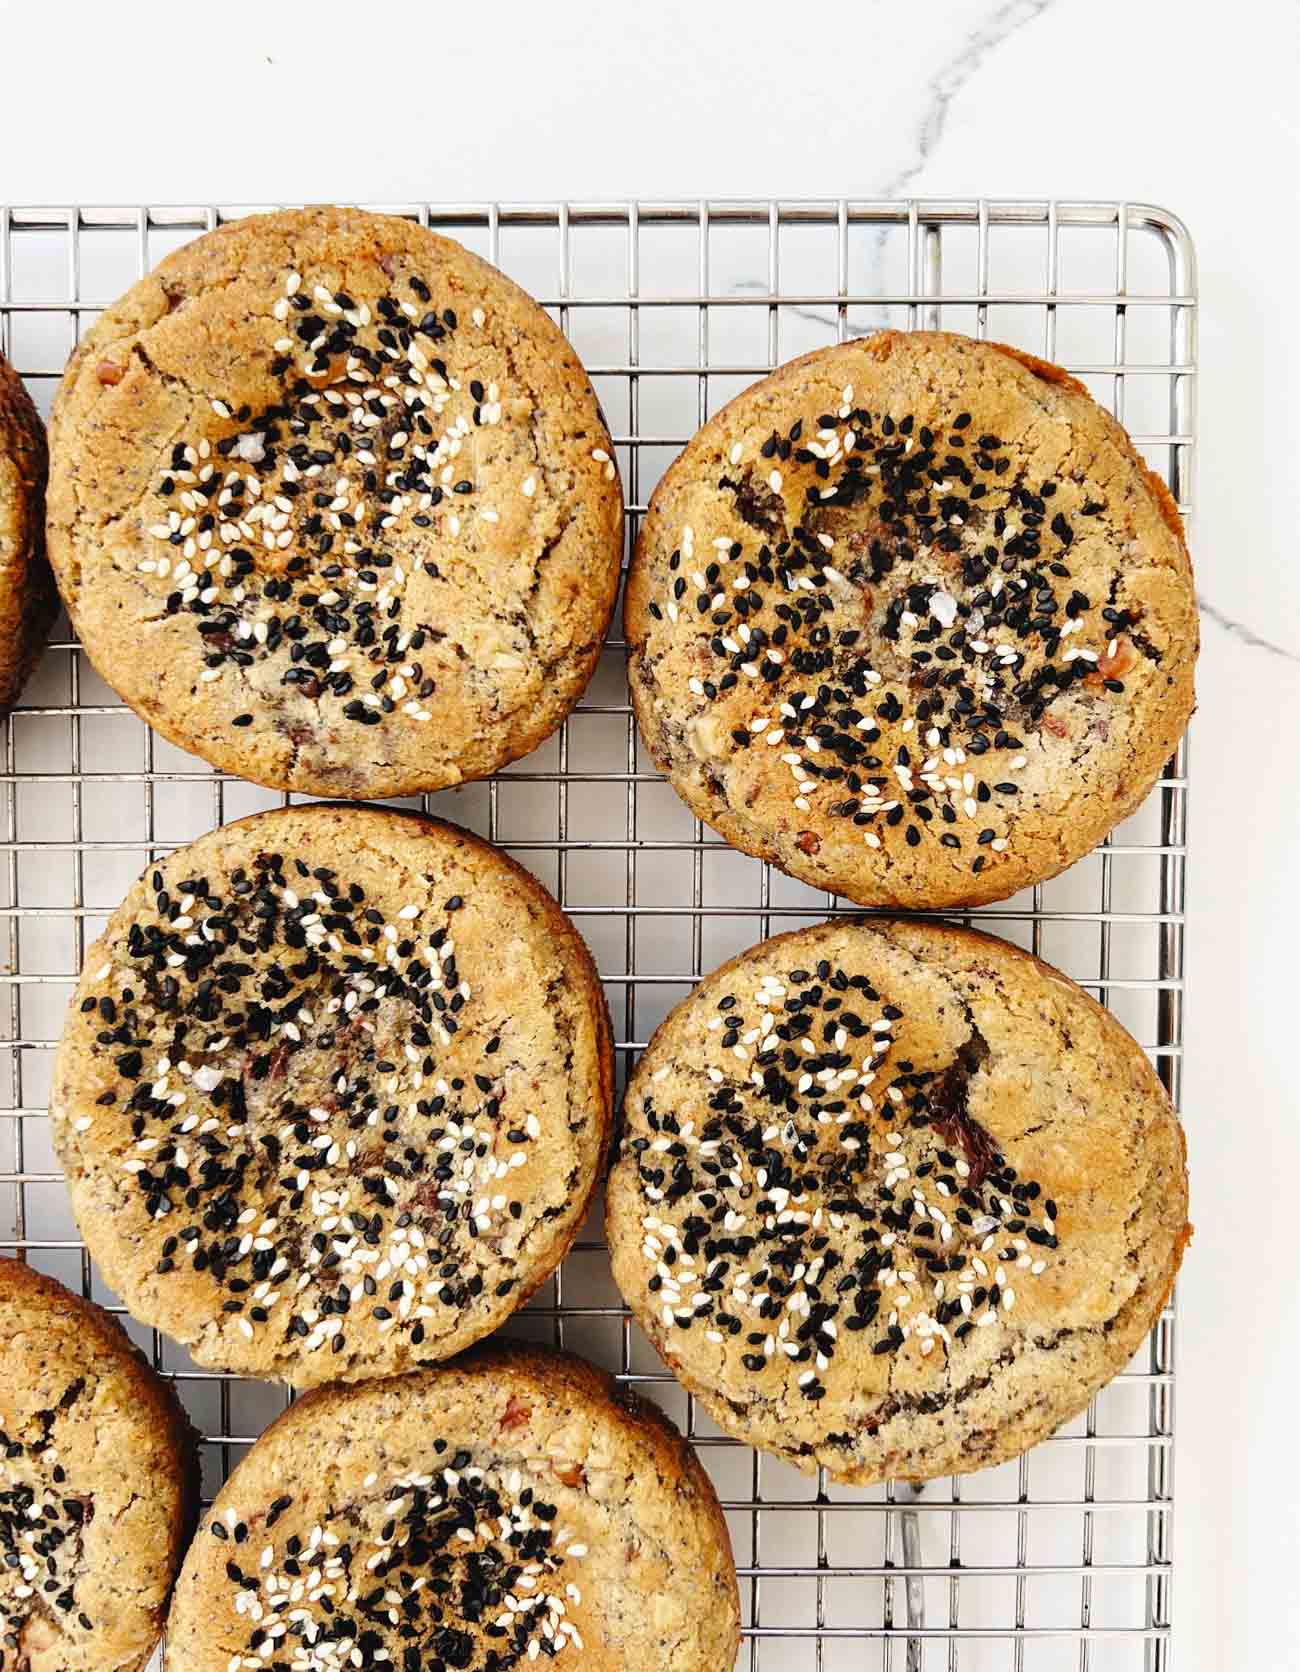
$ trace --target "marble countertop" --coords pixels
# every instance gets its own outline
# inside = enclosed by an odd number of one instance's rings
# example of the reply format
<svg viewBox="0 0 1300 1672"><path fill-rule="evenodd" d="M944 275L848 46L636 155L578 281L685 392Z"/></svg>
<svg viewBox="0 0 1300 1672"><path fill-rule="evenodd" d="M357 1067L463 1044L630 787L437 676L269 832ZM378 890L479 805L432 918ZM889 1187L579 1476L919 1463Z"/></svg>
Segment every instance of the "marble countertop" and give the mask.
<svg viewBox="0 0 1300 1672"><path fill-rule="evenodd" d="M1271 1201L1272 1184L1300 1174L1300 1128L1290 1054L1295 978L1287 949L1300 933L1294 743L1300 688L1300 587L1289 479L1300 451L1300 333L1294 329L1300 129L1294 92L1300 11L1285 3L1248 5L1250 27L1226 28L1221 12L1099 0L961 0L920 10L868 0L850 10L671 3L468 8L449 15L403 0L371 13L355 8L225 6L215 13L142 3L73 23L62 8L0 2L5 71L0 117L0 201L32 203L398 199L970 195L1124 198L1167 205L1190 226L1200 261L1200 452L1192 536L1205 628L1193 746L1185 1105L1197 1232L1180 1284L1174 1664L1181 1668L1292 1666L1300 1630L1300 1466L1289 1433L1300 1374L1300 1306L1293 1226Z"/></svg>

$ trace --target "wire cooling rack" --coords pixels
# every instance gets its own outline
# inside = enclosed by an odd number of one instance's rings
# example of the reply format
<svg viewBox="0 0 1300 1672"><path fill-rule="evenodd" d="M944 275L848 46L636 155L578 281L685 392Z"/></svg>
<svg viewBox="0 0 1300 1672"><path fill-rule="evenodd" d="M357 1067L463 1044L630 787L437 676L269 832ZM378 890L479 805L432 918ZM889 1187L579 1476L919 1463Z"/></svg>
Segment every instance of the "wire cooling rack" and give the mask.
<svg viewBox="0 0 1300 1672"><path fill-rule="evenodd" d="M1121 419L1188 514L1195 414L1195 266L1186 230L1163 209L1119 202L846 201L380 206L460 238L521 282L553 312L591 372L617 443L632 541L656 479L700 423L741 388L793 354L883 326L943 327L1008 342L1068 366ZM690 1435L715 1481L731 1524L746 1620L739 1664L750 1672L1170 1666L1174 1319L1170 1307L1133 1363L1078 1419L1017 1463L928 1485L912 1509L906 1488L851 1489L808 1477L725 1439L675 1383L618 1302L596 1214L561 1270L511 1326L511 1334L563 1343L645 1389ZM0 1245L120 1311L79 1242L49 1138L45 1107L52 1052L84 948L149 858L224 821L284 799L215 773L150 733L97 678L64 623L4 731L0 944ZM556 737L509 771L424 802L507 848L544 880L576 920L598 958L613 1013L621 1081L654 1027L701 973L770 932L818 920L840 903L734 852L691 817L643 754L630 713L617 626L585 698ZM1052 960L1107 1004L1146 1048L1176 1100L1181 1076L1186 777L1181 751L1144 807L1095 853L1052 882L975 914L981 925ZM253 206L0 209L0 342L46 412L67 353L105 304L173 247ZM203 1439L208 1496L286 1399L281 1389L201 1372L171 1342L126 1320L136 1339L175 1380Z"/></svg>

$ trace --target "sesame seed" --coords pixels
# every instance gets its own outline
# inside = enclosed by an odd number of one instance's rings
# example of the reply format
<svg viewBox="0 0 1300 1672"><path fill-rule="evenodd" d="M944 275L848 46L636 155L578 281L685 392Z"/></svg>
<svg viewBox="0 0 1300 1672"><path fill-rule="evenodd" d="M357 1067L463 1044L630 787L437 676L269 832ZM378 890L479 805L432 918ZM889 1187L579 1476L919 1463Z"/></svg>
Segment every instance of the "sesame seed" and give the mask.
<svg viewBox="0 0 1300 1672"><path fill-rule="evenodd" d="M432 722L433 675L418 675L419 690L372 702L355 689L358 663L372 659L388 625L405 615L409 572L391 544L417 528L437 531L431 538L457 540L501 521L500 508L476 501L481 489L457 462L476 426L531 420L515 393L494 378L460 377L447 357L455 355L456 312L433 304L433 288L422 280L395 279L390 295L363 300L335 287L334 275L284 274L284 291L269 298L265 344L270 377L280 385L259 412L213 395L206 403L218 418L241 426L234 436L180 439L160 466L156 500L144 519L153 547L135 566L142 585L158 587L160 606L190 623L204 660L199 682L213 685L225 671L269 663L265 677L321 712L323 722L395 727ZM608 449L595 449L608 480L617 470ZM443 578L432 555L421 566L434 580ZM466 501L454 514L445 507L451 494ZM481 329L487 314L476 306L469 317ZM530 473L524 492L532 498L538 479ZM239 729L252 723L242 713L230 722Z"/></svg>
<svg viewBox="0 0 1300 1672"><path fill-rule="evenodd" d="M1065 509L1043 510L1059 484L1048 481L1037 495L1015 477L1002 439L986 430L970 443L971 413L869 414L855 408L851 383L837 409L801 414L758 446L770 466L759 488L719 481L713 502L722 528L708 537L714 560L706 571L691 570L694 534L687 524L667 569L670 598L651 602L651 615L686 652L717 664L694 671L708 702L720 708L718 759L747 746L751 735L744 681L763 681L777 700L789 691L803 723L785 789L798 813L813 815L787 862L796 871L835 819L853 820L869 849L897 856L929 843L966 855L974 872L998 863L1014 846L1016 774L1027 766L1026 740L1047 723L1047 710L1080 670L1105 669L1125 647L1113 624L1122 612L1098 611L1071 580L1072 529ZM821 525L830 502L865 520L872 537L838 567L816 556L836 550L836 533ZM911 808L879 794L876 773L894 773ZM1119 699L1126 686L1112 671L1096 688ZM922 763L909 754L919 736L934 756ZM982 769L976 776L943 771L968 760ZM885 642L892 671L871 665ZM731 442L727 462L740 463L742 443ZM702 616L715 631L701 641Z"/></svg>
<svg viewBox="0 0 1300 1672"><path fill-rule="evenodd" d="M1009 1173L989 1133L966 1107L966 1085L988 1047L978 1037L948 1062L920 1068L908 1058L909 1018L866 974L826 957L814 967L784 966L755 975L742 959L701 1033L695 1061L711 1087L705 1112L686 1114L661 1092L644 1096L635 1076L627 1094L625 1152L636 1159L648 1284L664 1336L704 1323L703 1339L715 1344L731 1331L744 1337L743 1368L774 1398L781 1377L813 1402L832 1392L842 1337L867 1330L874 1353L894 1353L913 1338L922 1358L959 1351L961 1337L949 1324L987 1307L1003 1320L1016 1304L994 1233L1004 1222L1014 1231L1020 1197L1039 1194L1038 1185ZM738 1079L728 1057L748 1058L752 1046L764 1068ZM653 1062L651 1046L647 1085L661 1085L674 1065ZM887 1075L879 1102L865 1089ZM1027 1255L1016 1255L1019 1269L1034 1275ZM989 1300L989 1269L997 1273Z"/></svg>

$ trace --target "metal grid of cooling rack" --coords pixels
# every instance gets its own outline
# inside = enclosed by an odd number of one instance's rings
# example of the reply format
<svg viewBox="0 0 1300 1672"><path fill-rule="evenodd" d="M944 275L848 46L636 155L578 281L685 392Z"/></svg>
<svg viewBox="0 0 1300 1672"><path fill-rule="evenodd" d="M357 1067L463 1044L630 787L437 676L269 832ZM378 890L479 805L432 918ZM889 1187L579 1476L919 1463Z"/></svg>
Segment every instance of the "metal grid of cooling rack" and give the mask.
<svg viewBox="0 0 1300 1672"><path fill-rule="evenodd" d="M1094 202L844 201L509 205L375 204L460 238L520 281L556 315L592 374L618 446L632 541L655 480L699 423L739 389L795 353L885 325L948 328L1006 341L1068 366L1121 419L1189 514L1194 438L1196 272L1189 238L1175 216L1146 205ZM595 1216L562 1269L512 1325L513 1334L560 1341L645 1389L689 1432L718 1487L733 1534L746 1620L740 1664L751 1672L1168 1666L1170 1653L1174 1323L1170 1308L1135 1361L1078 1419L1016 1464L928 1485L914 1504L905 1488L850 1489L800 1475L725 1439L677 1386L618 1303ZM84 946L149 858L223 821L283 799L217 774L153 736L98 679L63 623L3 734L0 925L0 1244L120 1311L79 1243L48 1137L44 1108L52 1050ZM819 919L838 903L732 851L688 815L642 754L629 708L617 627L586 697L555 739L497 778L424 801L516 853L558 895L594 947L613 1012L621 1080L655 1025L703 971L776 928ZM1186 774L1181 751L1142 810L1066 876L976 914L980 924L1054 961L1110 1006L1146 1048L1176 1100L1181 1073ZM0 209L0 341L45 412L68 350L106 302L177 244L254 206ZM157 1366L173 1375L200 1431L208 1495L285 1399L280 1389L200 1372L174 1345L126 1320Z"/></svg>

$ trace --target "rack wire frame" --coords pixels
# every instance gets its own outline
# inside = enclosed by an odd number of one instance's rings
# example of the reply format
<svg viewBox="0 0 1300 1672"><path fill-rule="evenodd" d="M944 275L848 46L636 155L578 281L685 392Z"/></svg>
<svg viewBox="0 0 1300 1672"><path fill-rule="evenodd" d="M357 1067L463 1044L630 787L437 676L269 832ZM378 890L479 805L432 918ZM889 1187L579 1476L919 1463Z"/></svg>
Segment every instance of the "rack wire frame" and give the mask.
<svg viewBox="0 0 1300 1672"><path fill-rule="evenodd" d="M1119 417L1189 518L1196 433L1196 273L1190 236L1172 213L1123 201L837 200L544 204L372 204L463 240L532 289L578 347L607 410L625 485L629 551L658 473L723 399L800 350L888 324L988 335L1066 365ZM896 1668L1170 1667L1172 1618L1174 1307L1168 1306L1136 1360L1076 1421L1014 1465L930 1484L914 1503L906 1488L850 1489L800 1475L725 1438L665 1370L612 1289L597 1213L566 1262L511 1329L583 1351L663 1405L691 1437L720 1491L734 1541L746 1620L739 1664L747 1670ZM126 1319L78 1239L49 1140L44 1102L52 1050L85 947L131 880L154 856L237 814L288 801L214 772L155 737L97 678L63 620L19 707L4 721L0 893L0 1251L19 1254L118 1312L158 1368L173 1377L203 1436L205 1488L209 1496L287 1396L280 1390L200 1371L171 1343ZM411 802L460 820L516 854L545 880L594 944L614 1019L620 1084L657 1020L720 958L775 930L854 908L737 855L676 803L641 749L627 698L617 618L594 682L559 734L534 755L484 783ZM1140 812L1065 877L964 917L1045 955L1113 1008L1148 1052L1177 1104L1182 1070L1187 768L1184 744ZM71 346L112 296L178 243L259 206L0 207L0 342L45 411Z"/></svg>

